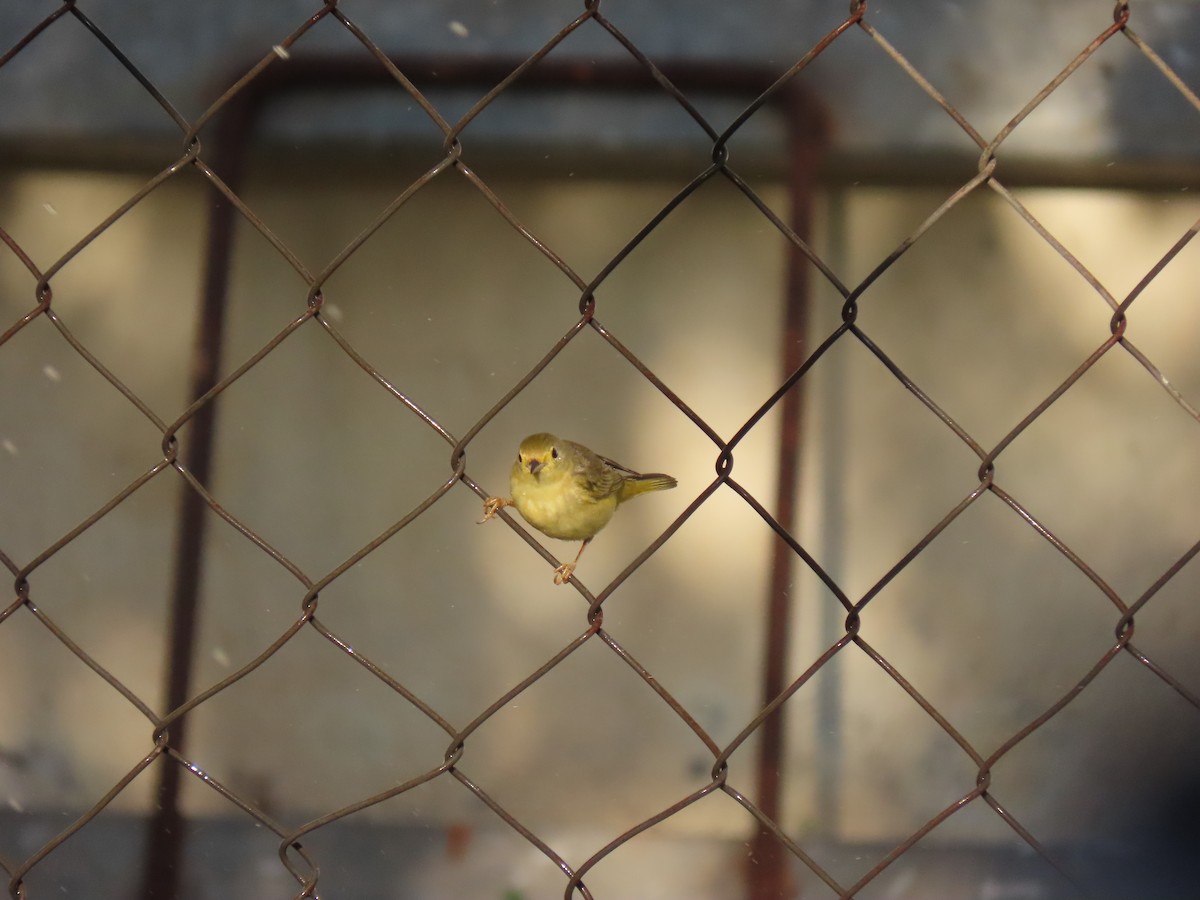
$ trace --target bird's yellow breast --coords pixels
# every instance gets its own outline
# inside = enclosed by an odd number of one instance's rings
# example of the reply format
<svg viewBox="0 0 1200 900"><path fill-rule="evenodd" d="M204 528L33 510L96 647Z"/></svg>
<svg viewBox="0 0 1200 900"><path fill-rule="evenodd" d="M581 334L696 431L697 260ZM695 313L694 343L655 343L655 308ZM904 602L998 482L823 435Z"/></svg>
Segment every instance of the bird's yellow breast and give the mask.
<svg viewBox="0 0 1200 900"><path fill-rule="evenodd" d="M514 467L511 480L512 499L521 515L531 525L550 537L565 540L586 540L591 538L611 520L619 501L615 494L598 498L592 498L570 472L562 473L560 477L549 477L552 473L545 471L541 479L518 466Z"/></svg>

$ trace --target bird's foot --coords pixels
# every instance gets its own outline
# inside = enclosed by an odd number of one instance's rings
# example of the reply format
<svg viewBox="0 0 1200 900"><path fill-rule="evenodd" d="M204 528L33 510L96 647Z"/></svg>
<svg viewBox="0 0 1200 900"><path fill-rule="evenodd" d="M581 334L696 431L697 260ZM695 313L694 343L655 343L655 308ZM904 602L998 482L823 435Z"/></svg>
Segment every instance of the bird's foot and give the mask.
<svg viewBox="0 0 1200 900"><path fill-rule="evenodd" d="M575 563L564 563L555 569L554 582L557 585L562 585L567 583L571 578L575 568Z"/></svg>
<svg viewBox="0 0 1200 900"><path fill-rule="evenodd" d="M494 517L499 510L507 506L513 505L513 501L504 499L499 497L491 497L484 501L484 514L482 519L478 520L476 524L482 524Z"/></svg>

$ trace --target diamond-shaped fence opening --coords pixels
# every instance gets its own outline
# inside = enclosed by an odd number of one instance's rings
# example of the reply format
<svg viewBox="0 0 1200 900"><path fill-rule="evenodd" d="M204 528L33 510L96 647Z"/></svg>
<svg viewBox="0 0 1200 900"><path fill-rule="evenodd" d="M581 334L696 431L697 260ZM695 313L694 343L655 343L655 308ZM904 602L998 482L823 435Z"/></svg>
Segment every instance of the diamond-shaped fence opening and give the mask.
<svg viewBox="0 0 1200 900"><path fill-rule="evenodd" d="M589 0L577 10L500 23L494 10L388 12L331 1L282 24L220 12L232 54L180 53L195 10L122 16L74 2L0 19L0 135L10 162L0 174L0 557L13 583L0 623L0 860L10 897L454 897L1184 897L1194 889L1200 672L1196 665L1200 367L1196 365L1194 148L1150 179L1126 160L1109 179L1094 147L1146 149L1126 124L1164 110L1163 147L1186 146L1200 112L1189 56L1162 52L1163 17L1139 36L1132 5L1063 4L1040 37L1038 18L940 7L941 22L855 3L824 36L765 26L758 61L718 62L692 42L740 45L767 16L706 3L659 35L652 12ZM519 438L549 429L641 471L670 472L679 487L624 507L563 587L550 574L579 548L541 535L508 510L478 529L484 498L503 495ZM998 108L984 88L1023 58L1004 30L1043 51ZM955 57L953 34L980 50Z"/></svg>

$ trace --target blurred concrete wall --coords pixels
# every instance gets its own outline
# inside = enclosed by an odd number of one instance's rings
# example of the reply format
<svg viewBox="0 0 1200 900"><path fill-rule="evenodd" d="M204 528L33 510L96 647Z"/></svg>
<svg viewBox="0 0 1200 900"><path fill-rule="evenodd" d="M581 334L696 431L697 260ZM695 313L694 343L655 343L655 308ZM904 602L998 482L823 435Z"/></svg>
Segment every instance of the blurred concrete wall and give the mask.
<svg viewBox="0 0 1200 900"><path fill-rule="evenodd" d="M1112 21L1109 0L987 2L983 0L910 0L903 4L871 4L867 20L989 139ZM180 146L180 130L86 28L67 15L5 67L6 90L0 93L0 157L161 161ZM1121 38L1102 47L1093 64L1082 67L1004 145L1009 176L1031 171L1062 178L1115 165L1136 180L1160 180L1167 169L1193 168L1200 127L1192 108L1128 42ZM79 6L189 121L209 107L222 91L318 10L320 5L290 0L247 6L234 0L211 0L202 6L150 0L97 0ZM973 142L865 35L854 29L809 67L802 80L836 115L834 170L860 178L868 172L930 176L954 161L969 168L979 153ZM655 63L690 62L757 64L781 73L843 19L848 4L797 0L732 5L721 0L661 1L606 0L600 10ZM396 4L381 0L359 0L342 11L390 55L474 59L491 54L518 61L538 49L583 11L583 5L534 0L486 4L465 0ZM475 142L505 142L534 131L541 140L571 141L586 122L591 153L604 155L667 139L677 142L704 137L695 124L661 111L611 115L602 101L587 97L522 117L518 101L502 116L481 116L470 132ZM404 116L385 98L350 99L317 90L307 116L273 118L264 136L280 143L339 141L391 143L431 132L422 115ZM1133 4L1131 25L1193 89L1200 81L1200 14L1188 4L1164 0ZM328 17L309 30L291 50L292 59L369 58L364 47ZM554 49L550 59L589 62L630 59L623 47L595 23L587 23ZM55 8L50 2L0 5L0 38L6 47ZM453 119L481 94L448 94L436 75L421 75L417 87L438 95L439 108ZM744 155L762 152L780 169L783 160L769 134L756 136L753 124L735 148ZM706 114L723 109L718 98L699 98ZM715 117L728 122L738 110L731 106Z"/></svg>
<svg viewBox="0 0 1200 900"><path fill-rule="evenodd" d="M348 339L394 383L456 433L463 433L574 319L574 289L463 183L435 184L364 247L327 288L327 311ZM1103 653L1116 618L1103 596L994 496L983 497L867 608L862 633L982 748L991 748L1056 699ZM312 322L220 398L215 498L316 579L432 492L449 471L447 446L349 361ZM937 227L863 299L860 326L981 442L994 443L1104 339L1109 313L1099 298L1000 201L981 195ZM461 488L321 594L320 619L459 724L579 632L582 606L502 524L477 527L478 501ZM1131 358L1115 351L1002 456L997 479L1132 600L1192 541L1197 462L1188 420ZM738 194L716 183L688 203L604 286L600 319L722 434L731 434L776 383L783 243ZM858 344L846 339L814 370L803 467L804 538L856 599L974 486L977 460ZM217 776L256 795L268 808L326 810L425 770L447 738L323 641L303 635L274 661L194 714L192 754ZM535 820L565 815L560 778L593 815L617 824L688 791L709 767L699 747L610 653L589 646L473 739L463 767L506 788ZM755 711L768 528L731 492L721 491L606 606L606 626L724 741ZM155 430L38 320L0 353L4 391L3 546L16 561L32 558L158 458ZM586 333L471 444L468 472L501 493L514 446L523 434L550 427L635 466L675 473L682 488L631 505L589 550L579 574L590 584L605 584L712 479L713 446L594 334ZM195 224L206 194L183 185L155 194L56 278L55 309L78 337L166 420L182 410L199 267ZM849 650L834 663L843 680L840 762L821 758L813 741L814 689L797 697L788 785L794 824L873 840L912 826L963 787L969 761L872 662ZM34 598L100 661L150 702L159 702L176 477L167 471L35 573ZM19 616L0 630L6 681L31 687L4 693L4 748L55 766L5 782L18 805L83 805L145 752L149 725L35 625ZM1014 756L1004 794L1068 838L1093 780L1150 740L1169 758L1196 737L1166 726L1175 697L1124 659L1068 715ZM196 685L213 683L251 658L296 616L303 588L280 567L213 515ZM1159 195L1031 189L1027 199L1108 284L1129 286L1186 225L1187 205ZM500 182L501 195L581 271L592 271L671 193L671 183ZM30 172L7 179L3 219L35 251L52 252L138 184L126 176ZM313 264L330 254L383 198L362 178L295 190L262 177L246 197ZM239 364L303 309L305 289L258 236L243 226L236 254L226 371ZM864 274L939 198L932 191L859 189L825 196L842 211L845 233L821 235L850 281ZM1129 332L1188 395L1200 382L1189 340L1197 315L1186 301L1192 263L1180 260L1156 281ZM1137 622L1160 652L1187 671L1197 624L1187 611L1188 570ZM840 620L831 598L798 564L795 674L809 664ZM771 506L776 417L768 417L737 454L737 479ZM688 815L691 828L741 832L749 821L714 803ZM842 778L837 822L815 819L815 786L832 771ZM12 322L27 305L29 277L5 267L4 318ZM463 791L421 809L439 820L486 813ZM835 328L840 304L820 291L817 335ZM188 798L196 811L223 808L215 794L198 788ZM150 786L144 778L117 805L143 804ZM965 831L1003 834L984 816ZM403 799L370 814L405 815ZM639 744L628 758L605 748Z"/></svg>

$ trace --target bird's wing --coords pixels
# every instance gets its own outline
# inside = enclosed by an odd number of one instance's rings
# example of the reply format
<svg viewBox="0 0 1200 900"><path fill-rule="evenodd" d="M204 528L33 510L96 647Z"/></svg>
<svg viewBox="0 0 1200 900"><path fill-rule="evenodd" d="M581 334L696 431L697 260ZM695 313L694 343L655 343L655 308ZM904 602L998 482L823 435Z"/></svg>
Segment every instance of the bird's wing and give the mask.
<svg viewBox="0 0 1200 900"><path fill-rule="evenodd" d="M622 477L640 477L640 473L609 458L597 455L602 462L608 467L610 467L620 473Z"/></svg>
<svg viewBox="0 0 1200 900"><path fill-rule="evenodd" d="M637 473L605 457L598 456L601 466L581 466L576 474L587 484L589 494L597 499L609 496L620 492L627 478L636 477Z"/></svg>

